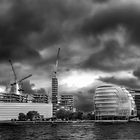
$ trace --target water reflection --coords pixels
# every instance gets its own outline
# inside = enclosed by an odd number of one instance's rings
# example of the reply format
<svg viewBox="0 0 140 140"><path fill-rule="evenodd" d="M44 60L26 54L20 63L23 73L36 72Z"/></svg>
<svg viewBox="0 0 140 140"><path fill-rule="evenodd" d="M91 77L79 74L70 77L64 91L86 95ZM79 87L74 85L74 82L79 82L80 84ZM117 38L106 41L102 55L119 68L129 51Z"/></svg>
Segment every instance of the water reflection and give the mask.
<svg viewBox="0 0 140 140"><path fill-rule="evenodd" d="M116 139L139 139L140 137L139 128L140 130L140 123L136 123L116 124L111 124L106 125L90 123L82 123L78 124L61 124L54 126L44 124L20 125L14 126L6 125L0 126L0 140L46 140L94 140Z"/></svg>

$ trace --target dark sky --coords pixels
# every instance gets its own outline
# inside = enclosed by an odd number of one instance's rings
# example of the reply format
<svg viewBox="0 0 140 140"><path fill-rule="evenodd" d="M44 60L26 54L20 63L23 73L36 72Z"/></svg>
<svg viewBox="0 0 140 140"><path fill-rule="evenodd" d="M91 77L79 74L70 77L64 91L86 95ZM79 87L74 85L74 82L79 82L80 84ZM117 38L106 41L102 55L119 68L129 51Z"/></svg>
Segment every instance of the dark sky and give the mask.
<svg viewBox="0 0 140 140"><path fill-rule="evenodd" d="M70 92L75 93L84 91L85 94L88 95L89 90L93 89L98 85L102 83L110 83L132 88L140 88L140 0L58 0L1 0L0 3L0 78L1 76L0 82L2 86L8 81L12 82L14 79L8 59L12 59L18 79L22 78L31 73L34 75L26 83L30 90L33 88L49 90L51 85L51 77L55 62L58 48L61 48L60 55L59 70L58 74L59 82L59 88L60 92ZM83 99L82 95L77 94L79 98Z"/></svg>

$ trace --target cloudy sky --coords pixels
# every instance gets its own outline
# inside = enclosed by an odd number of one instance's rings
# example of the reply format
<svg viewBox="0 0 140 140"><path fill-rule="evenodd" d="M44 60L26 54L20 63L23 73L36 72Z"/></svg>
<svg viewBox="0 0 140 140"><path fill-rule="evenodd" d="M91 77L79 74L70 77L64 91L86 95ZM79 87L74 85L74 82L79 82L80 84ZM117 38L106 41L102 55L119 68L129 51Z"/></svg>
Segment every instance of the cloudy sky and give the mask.
<svg viewBox="0 0 140 140"><path fill-rule="evenodd" d="M80 92L85 90L88 91L87 95L91 94L90 89L91 91L94 87L103 83L110 83L125 86L131 88L140 88L140 0L58 0L0 0L0 78L0 82L2 86L9 81L12 82L14 79L13 74L8 59L12 59L18 79L20 79L31 73L34 75L30 78L30 82L26 81L27 86L38 89L42 88L49 89L51 85L51 77L55 62L58 48L61 48L60 55L58 78L59 80L59 88L60 92Z"/></svg>

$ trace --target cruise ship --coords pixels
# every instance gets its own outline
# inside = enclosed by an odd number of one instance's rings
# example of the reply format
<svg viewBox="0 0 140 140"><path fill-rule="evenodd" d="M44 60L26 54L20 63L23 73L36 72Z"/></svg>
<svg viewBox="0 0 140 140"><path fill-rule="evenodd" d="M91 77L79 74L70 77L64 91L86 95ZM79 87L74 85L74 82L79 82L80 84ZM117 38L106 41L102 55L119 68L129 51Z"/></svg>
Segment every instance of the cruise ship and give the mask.
<svg viewBox="0 0 140 140"><path fill-rule="evenodd" d="M127 120L132 117L135 117L137 113L136 110L136 108L134 100L132 96L126 89L127 88L117 86L115 85L104 85L97 87L95 91L94 100L94 105L96 121L107 120L111 120L109 121L116 120Z"/></svg>

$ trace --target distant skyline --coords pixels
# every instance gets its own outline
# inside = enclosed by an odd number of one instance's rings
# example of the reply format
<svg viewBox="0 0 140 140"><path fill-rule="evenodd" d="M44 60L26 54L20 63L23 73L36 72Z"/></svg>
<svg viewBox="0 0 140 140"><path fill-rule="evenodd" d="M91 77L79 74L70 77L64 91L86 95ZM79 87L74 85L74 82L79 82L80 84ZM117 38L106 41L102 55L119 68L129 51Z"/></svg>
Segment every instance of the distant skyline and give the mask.
<svg viewBox="0 0 140 140"><path fill-rule="evenodd" d="M105 83L117 84L131 88L140 88L140 12L140 0L58 0L2 0L0 3L0 78L0 84L4 86L7 81L13 81L14 79L13 74L8 59L12 59L17 75L19 79L31 73L33 76L29 79L31 83L27 82L27 86L34 89L38 89L42 88L49 89L51 85L51 77L56 59L57 49L61 47L60 56L60 60L58 72L59 86L60 92L80 92L86 90L87 92L95 88L98 84Z"/></svg>

